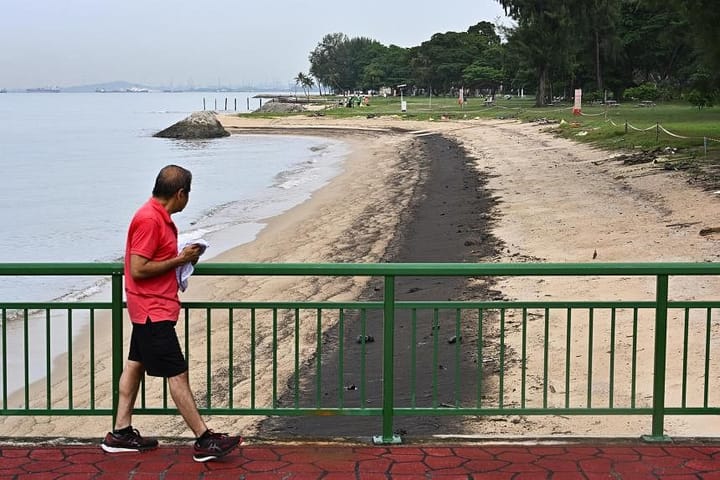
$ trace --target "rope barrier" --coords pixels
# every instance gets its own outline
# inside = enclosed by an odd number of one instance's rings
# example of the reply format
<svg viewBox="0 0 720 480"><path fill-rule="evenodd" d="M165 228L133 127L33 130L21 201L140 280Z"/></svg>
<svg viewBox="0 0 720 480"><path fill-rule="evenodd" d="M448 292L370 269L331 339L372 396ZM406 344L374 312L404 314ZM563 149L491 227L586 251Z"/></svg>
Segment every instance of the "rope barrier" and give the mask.
<svg viewBox="0 0 720 480"><path fill-rule="evenodd" d="M640 129L640 128L634 126L628 122L625 124L630 128L636 131L642 131L640 132L652 130L657 128L657 126L652 126L644 129Z"/></svg>
<svg viewBox="0 0 720 480"><path fill-rule="evenodd" d="M658 123L656 125L645 128L639 128L626 121L625 124L625 128L626 134L629 129L640 132L647 132L653 130L659 135L661 131L670 136L675 138L687 140L702 140L704 148L705 155L707 155L708 149L708 142L713 142L720 143L720 139L705 136L701 137L693 136L684 136L673 132L669 130L662 125ZM619 126L611 119L605 118L605 123L609 123L615 127ZM599 116L599 114L591 115L580 113L584 116Z"/></svg>
<svg viewBox="0 0 720 480"><path fill-rule="evenodd" d="M642 128L637 127L626 121L625 127L640 132L645 132L653 130L661 131L672 137L680 139L698 140L711 141L720 143L720 139L716 139L711 137L684 136L673 132L669 130L659 123L653 126ZM597 114L586 114L581 112L580 116L597 116L604 115L605 112ZM617 127L619 126L611 119L606 119L605 122Z"/></svg>
<svg viewBox="0 0 720 480"><path fill-rule="evenodd" d="M673 137L683 139L689 139L694 138L692 137L688 137L675 134L669 131L663 127L664 126L658 124L657 127L658 128L667 134ZM695 138L701 138L699 137L694 137Z"/></svg>
<svg viewBox="0 0 720 480"><path fill-rule="evenodd" d="M652 130L661 131L672 137L680 139L702 139L706 144L708 141L720 143L720 139L709 137L696 137L684 136L671 132L659 123L655 125L644 128L637 127L626 121L625 123L625 127L639 132L647 132ZM489 110L495 108L500 108L508 110L524 110L520 107L509 107L497 105L493 105L486 108ZM579 112L580 116L595 117L607 115L607 111L596 114L590 114ZM557 109L549 110L549 112L557 112L561 111L572 110L574 107L563 107ZM618 127L620 126L611 119L605 117L605 123L609 123L614 127Z"/></svg>

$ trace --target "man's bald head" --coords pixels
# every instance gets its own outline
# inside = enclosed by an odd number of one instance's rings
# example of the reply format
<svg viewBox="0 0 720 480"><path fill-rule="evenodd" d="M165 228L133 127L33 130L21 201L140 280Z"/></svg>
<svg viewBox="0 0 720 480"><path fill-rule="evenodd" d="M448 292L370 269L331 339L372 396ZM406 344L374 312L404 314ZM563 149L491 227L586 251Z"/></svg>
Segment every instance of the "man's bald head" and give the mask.
<svg viewBox="0 0 720 480"><path fill-rule="evenodd" d="M169 199L182 188L188 194L190 191L192 176L191 172L177 165L168 165L161 169L156 179L152 194L155 197L162 199Z"/></svg>

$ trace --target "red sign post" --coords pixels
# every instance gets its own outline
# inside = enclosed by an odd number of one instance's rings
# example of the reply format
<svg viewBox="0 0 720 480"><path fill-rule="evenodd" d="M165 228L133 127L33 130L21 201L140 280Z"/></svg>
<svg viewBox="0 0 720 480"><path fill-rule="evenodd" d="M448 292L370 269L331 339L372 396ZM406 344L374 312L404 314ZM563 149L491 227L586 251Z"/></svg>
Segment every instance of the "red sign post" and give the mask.
<svg viewBox="0 0 720 480"><path fill-rule="evenodd" d="M573 111L573 115L581 115L581 106L582 90L580 89L575 89L575 93Z"/></svg>

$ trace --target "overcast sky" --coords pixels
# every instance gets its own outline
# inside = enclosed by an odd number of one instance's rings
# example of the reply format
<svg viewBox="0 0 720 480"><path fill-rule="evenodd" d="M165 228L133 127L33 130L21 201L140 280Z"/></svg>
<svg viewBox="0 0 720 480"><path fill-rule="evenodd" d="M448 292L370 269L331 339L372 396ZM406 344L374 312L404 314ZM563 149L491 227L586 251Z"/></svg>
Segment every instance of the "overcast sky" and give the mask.
<svg viewBox="0 0 720 480"><path fill-rule="evenodd" d="M1 0L0 7L0 88L15 88L80 85L122 80L140 84L181 86L275 84L286 86L298 72L309 71L308 55L327 33L341 32L351 37L362 36L374 39L385 45L416 46L438 32L463 31L480 21L505 21L502 8L496 0L413 1L365 0L354 2L275 0L265 1L243 0Z"/></svg>

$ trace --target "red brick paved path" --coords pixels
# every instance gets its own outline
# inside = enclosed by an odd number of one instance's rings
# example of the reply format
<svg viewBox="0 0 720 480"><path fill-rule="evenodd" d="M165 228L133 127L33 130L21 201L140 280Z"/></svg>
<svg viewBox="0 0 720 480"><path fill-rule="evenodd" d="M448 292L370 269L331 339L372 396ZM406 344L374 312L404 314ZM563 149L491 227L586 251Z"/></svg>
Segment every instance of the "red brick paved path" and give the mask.
<svg viewBox="0 0 720 480"><path fill-rule="evenodd" d="M220 461L201 464L193 462L190 446L170 445L145 453L106 454L97 445L20 447L8 446L0 448L0 479L163 479L244 479L297 480L374 479L511 480L551 479L555 480L594 479L720 479L720 444L668 445L624 444L609 446L569 445L536 446L512 444L496 446L473 444L430 446L425 444L392 446L363 446L355 444L319 444L280 445L267 444L243 446Z"/></svg>

